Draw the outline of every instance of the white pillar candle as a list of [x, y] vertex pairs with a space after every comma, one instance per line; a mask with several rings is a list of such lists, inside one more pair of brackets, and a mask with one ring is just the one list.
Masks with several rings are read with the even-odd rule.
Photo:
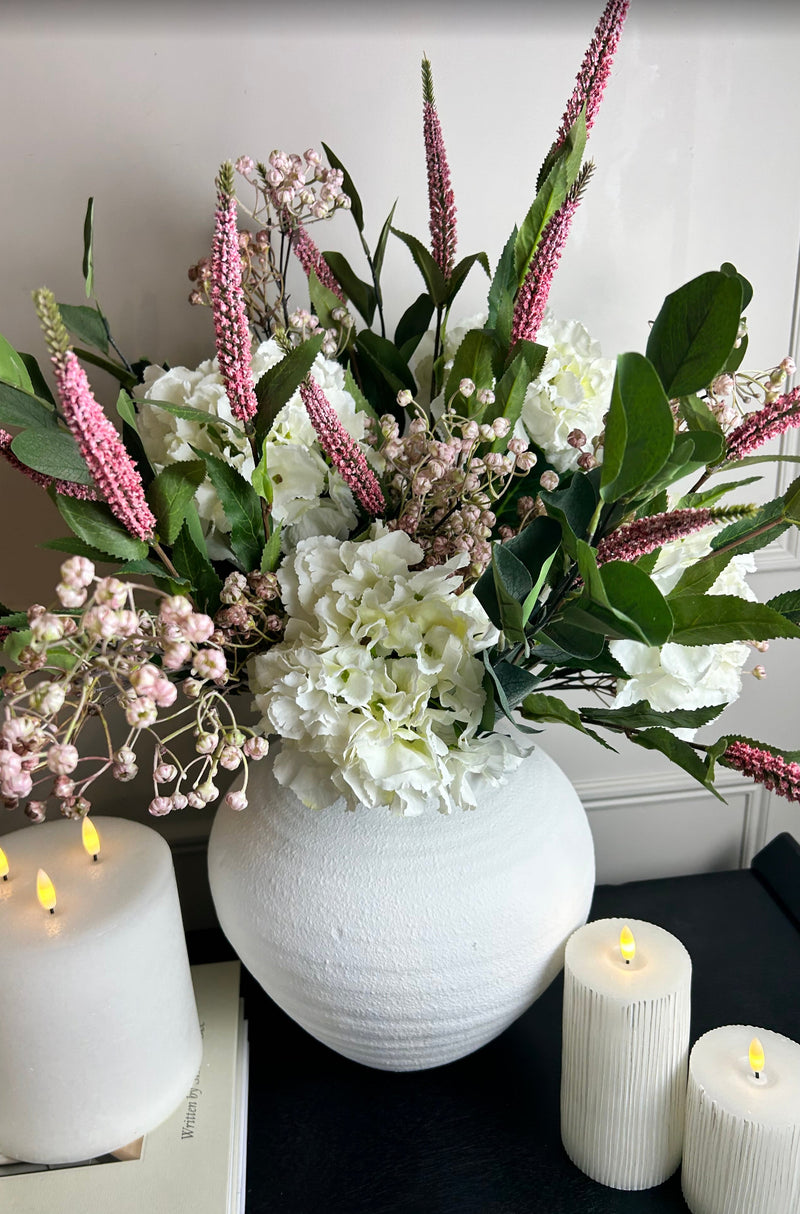
[[[591, 922], [573, 934], [566, 946], [561, 1101], [562, 1143], [573, 1162], [590, 1177], [617, 1190], [641, 1190], [661, 1183], [675, 1171], [681, 1159], [690, 1022], [691, 959], [684, 946], [664, 929], [638, 920], [608, 919]], [[626, 962], [619, 940], [625, 925], [632, 931], [636, 949], [632, 959]]]
[[[150, 828], [120, 818], [94, 818], [101, 846], [95, 862], [83, 847], [80, 824], [66, 819], [33, 826], [3, 836], [9, 879], [0, 882], [0, 1153], [29, 1162], [60, 1163], [80, 1160], [115, 1149], [155, 1127], [177, 1106], [200, 1066], [202, 1047], [170, 852], [166, 842]], [[56, 894], [53, 914], [37, 901], [37, 871], [48, 876]]]
[[[707, 1033], [695, 1043], [690, 1057], [682, 1188], [692, 1214], [796, 1214], [800, 1209], [800, 1045], [776, 1033], [748, 1026], [724, 1026]], [[749, 1047], [755, 1037], [763, 1047], [763, 1063], [750, 1064]]]

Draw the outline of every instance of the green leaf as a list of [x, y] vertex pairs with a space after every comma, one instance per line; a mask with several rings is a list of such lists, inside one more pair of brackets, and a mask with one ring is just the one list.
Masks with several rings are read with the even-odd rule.
[[779, 594], [768, 601], [768, 606], [772, 609], [778, 612], [796, 624], [800, 624], [800, 590], [794, 590]]
[[607, 749], [614, 750], [612, 746], [593, 730], [585, 726], [577, 712], [570, 708], [558, 697], [535, 692], [526, 696], [521, 705], [520, 712], [525, 719], [541, 722], [566, 724], [582, 733], [592, 737]]
[[745, 333], [741, 338], [737, 338], [737, 341], [727, 360], [723, 369], [727, 374], [735, 374], [739, 369], [743, 361], [747, 351], [749, 343], [749, 337]]
[[498, 439], [493, 445], [493, 450], [505, 450], [521, 413], [526, 393], [529, 386], [539, 373], [546, 357], [546, 347], [527, 341], [517, 342], [513, 359], [495, 386], [495, 404], [486, 407], [482, 419], [488, 423], [501, 416], [508, 420], [511, 428], [508, 437], [502, 440]]
[[104, 355], [108, 355], [108, 332], [103, 318], [98, 310], [85, 306], [75, 306], [63, 304], [58, 305], [63, 322], [70, 334], [82, 342], [98, 350]]
[[106, 504], [78, 499], [56, 494], [56, 504], [64, 520], [76, 535], [88, 544], [121, 560], [140, 559], [148, 554], [148, 545], [130, 534], [114, 516]]
[[190, 530], [190, 524], [187, 520], [181, 529], [172, 549], [172, 560], [179, 574], [186, 579], [193, 588], [193, 597], [198, 609], [212, 615], [219, 607], [222, 584], [204, 550], [205, 544], [201, 550], [195, 543]]
[[364, 225], [363, 214], [363, 207], [359, 196], [351, 177], [343, 164], [328, 146], [323, 141], [322, 145], [331, 167], [340, 170], [343, 175], [342, 189], [350, 199], [350, 209], [359, 231], [363, 232]]
[[675, 437], [673, 416], [655, 369], [647, 359], [637, 353], [619, 354], [605, 436], [604, 457], [601, 480], [601, 497], [607, 502], [629, 497], [653, 481], [669, 459]]
[[532, 579], [524, 564], [501, 544], [494, 544], [492, 551], [492, 565], [496, 598], [499, 606], [502, 630], [507, 640], [513, 643], [524, 642], [525, 638], [522, 601], [526, 599], [532, 588]]
[[83, 229], [83, 248], [82, 271], [85, 284], [85, 293], [87, 299], [91, 297], [93, 292], [93, 234], [94, 200], [91, 196], [87, 203]]
[[466, 256], [455, 265], [447, 281], [447, 305], [450, 306], [463, 283], [469, 271], [476, 262], [484, 269], [487, 277], [491, 278], [491, 269], [487, 255], [483, 252]]
[[57, 427], [57, 420], [53, 410], [46, 402], [7, 382], [0, 380], [0, 426], [26, 427], [31, 426], [41, 429]]
[[570, 555], [575, 556], [575, 540], [587, 540], [588, 530], [594, 516], [598, 502], [598, 495], [593, 481], [585, 474], [576, 471], [566, 487], [552, 491], [540, 490], [540, 495], [550, 517], [558, 521], [562, 528], [565, 545]]
[[724, 444], [724, 435], [719, 423], [706, 402], [695, 395], [692, 395], [681, 399], [679, 407], [680, 414], [691, 430], [707, 431], [720, 436]]
[[74, 347], [74, 353], [83, 361], [98, 367], [114, 378], [126, 389], [131, 390], [137, 385], [136, 377], [119, 364], [111, 360], [84, 348]]
[[0, 626], [14, 630], [24, 628], [28, 623], [28, 617], [27, 612], [23, 611], [17, 612], [8, 612], [4, 610], [0, 617]]
[[29, 394], [33, 394], [34, 391], [29, 373], [21, 356], [1, 334], [0, 336], [0, 379]]
[[[488, 652], [484, 650], [483, 657], [486, 674], [488, 678], [488, 685], [504, 716], [515, 725], [518, 730], [529, 734], [542, 732], [523, 725], [513, 717], [513, 707], [509, 702], [504, 685], [495, 669], [489, 661]], [[484, 710], [484, 720], [486, 717], [486, 710]], [[487, 685], [486, 677], [483, 684]]]
[[260, 499], [250, 483], [227, 461], [193, 447], [192, 449], [199, 458], [205, 461], [209, 477], [217, 493], [227, 519], [231, 524], [230, 544], [233, 552], [245, 574], [260, 567], [261, 555], [265, 539]]
[[712, 551], [717, 551], [734, 547], [736, 554], [744, 554], [760, 550], [782, 534], [787, 528], [784, 496], [768, 502], [756, 512], [731, 524], [715, 535], [711, 541]]
[[11, 442], [11, 451], [22, 463], [38, 472], [56, 479], [75, 482], [81, 485], [90, 486], [94, 483], [77, 443], [73, 436], [67, 432], [51, 428], [32, 428], [21, 431]]
[[355, 403], [357, 412], [363, 412], [373, 419], [376, 424], [376, 433], [380, 434], [380, 419], [378, 414], [369, 401], [364, 395], [354, 379], [348, 366], [344, 372], [344, 383], [345, 389], [352, 397]]
[[394, 214], [397, 204], [397, 199], [391, 209], [388, 216], [383, 225], [380, 232], [373, 260], [373, 271], [375, 280], [379, 282], [382, 269], [389, 235], [391, 231]]
[[473, 380], [477, 391], [469, 400], [460, 399], [457, 411], [463, 415], [470, 416], [481, 408], [477, 402], [477, 392], [492, 386], [493, 380], [492, 360], [495, 349], [494, 335], [474, 328], [466, 334], [456, 351], [445, 389], [445, 398], [448, 402], [458, 393], [461, 380], [465, 378]]
[[273, 530], [263, 550], [260, 569], [262, 573], [274, 572], [278, 567], [281, 557], [281, 533], [282, 527], [281, 520], [273, 521]]
[[631, 621], [644, 643], [654, 646], [659, 646], [667, 641], [672, 633], [673, 623], [670, 607], [649, 576], [635, 565], [624, 561], [609, 561], [600, 568], [600, 575], [615, 619], [624, 618]]
[[643, 748], [658, 751], [663, 754], [672, 762], [684, 770], [720, 800], [724, 800], [711, 784], [708, 768], [690, 744], [679, 739], [670, 730], [662, 728], [653, 728], [627, 734], [630, 741]]
[[639, 701], [631, 705], [617, 709], [603, 709], [592, 706], [580, 709], [583, 718], [612, 729], [626, 730], [653, 727], [663, 727], [669, 729], [698, 729], [717, 718], [727, 705], [721, 704], [691, 709], [678, 709], [664, 712], [653, 709], [647, 701]]
[[[132, 428], [136, 432], [138, 432], [138, 418], [135, 406], [133, 401], [129, 394], [122, 388], [118, 395], [116, 406], [117, 412], [120, 418]], [[159, 402], [148, 402], [158, 406], [162, 404]]]
[[706, 593], [714, 584], [719, 576], [736, 554], [735, 549], [721, 553], [712, 553], [688, 567], [667, 597], [669, 601], [687, 594], [697, 595]]
[[96, 563], [104, 563], [115, 564], [118, 559], [74, 536], [52, 539], [42, 542], [39, 546], [45, 549], [63, 552], [73, 555], [83, 556]]
[[393, 227], [392, 231], [409, 249], [416, 264], [422, 275], [434, 304], [438, 306], [446, 304], [448, 297], [448, 285], [440, 268], [428, 250], [416, 237], [400, 231]]
[[308, 290], [311, 303], [323, 329], [338, 328], [340, 324], [333, 318], [333, 313], [345, 307], [340, 298], [321, 281], [312, 269], [308, 277]]
[[256, 438], [259, 447], [272, 427], [279, 412], [294, 395], [310, 370], [321, 349], [324, 338], [322, 333], [302, 343], [262, 375], [255, 387], [258, 409], [254, 421]]
[[2, 645], [3, 651], [13, 662], [17, 662], [20, 654], [24, 648], [30, 644], [33, 635], [30, 629], [26, 629], [19, 631], [15, 631], [8, 635]]
[[742, 287], [742, 300], [741, 309], [742, 313], [747, 309], [753, 297], [753, 288], [750, 282], [742, 275], [738, 272], [733, 264], [729, 262], [725, 262], [720, 267], [720, 271], [728, 277], [736, 278]]
[[800, 637], [800, 629], [777, 611], [764, 604], [748, 601], [733, 595], [687, 595], [670, 600], [674, 624], [672, 639], [675, 643], [689, 646], [727, 643], [734, 641], [759, 640], [783, 637]]
[[502, 688], [505, 699], [505, 704], [510, 710], [515, 707], [529, 694], [537, 687], [540, 681], [538, 677], [524, 668], [513, 664], [502, 659], [497, 662], [492, 667], [496, 680]]
[[587, 136], [585, 115], [583, 111], [571, 128], [540, 188], [519, 231], [515, 247], [515, 265], [517, 276], [517, 285], [521, 285], [544, 228], [551, 217], [564, 201], [569, 188], [576, 178], [579, 171]]
[[366, 355], [372, 367], [386, 382], [395, 394], [404, 388], [416, 393], [416, 385], [412, 374], [404, 360], [392, 342], [369, 330], [358, 333], [355, 342], [356, 348], [362, 355]]
[[168, 578], [171, 584], [176, 587], [189, 587], [188, 579], [176, 578], [167, 571], [164, 565], [159, 561], [148, 558], [138, 560], [126, 562], [117, 570], [117, 574], [131, 574], [161, 578]]
[[700, 492], [685, 494], [676, 504], [675, 508], [700, 508], [712, 506], [731, 491], [760, 481], [762, 477], [754, 476], [738, 480], [718, 483], [711, 488]]
[[669, 398], [688, 396], [708, 386], [723, 369], [737, 338], [742, 305], [742, 286], [738, 279], [713, 270], [694, 279], [667, 297], [651, 329], [646, 350], [647, 356], [656, 368]]
[[800, 526], [800, 477], [797, 477], [789, 486], [783, 495], [784, 511], [784, 517], [788, 520], [796, 525]]
[[352, 302], [358, 310], [368, 325], [372, 323], [375, 311], [377, 300], [375, 291], [372, 285], [361, 280], [352, 269], [347, 260], [342, 254], [336, 251], [324, 251], [322, 255], [345, 294]]
[[55, 401], [53, 395], [42, 373], [36, 358], [32, 355], [21, 351], [18, 356], [22, 361], [31, 380], [33, 394], [49, 406], [55, 406]]
[[395, 343], [398, 348], [404, 348], [411, 340], [416, 338], [414, 349], [423, 335], [428, 329], [434, 310], [434, 305], [433, 301], [428, 293], [422, 293], [417, 298], [403, 314], [395, 331]]
[[251, 478], [251, 482], [255, 492], [271, 506], [274, 499], [274, 486], [269, 474], [267, 466], [267, 450], [264, 446], [260, 459], [255, 468]]
[[502, 253], [489, 290], [487, 327], [496, 331], [499, 340], [504, 347], [509, 347], [514, 300], [518, 283], [518, 278], [515, 266], [515, 246], [519, 230], [515, 226], [508, 239]]
[[[537, 645], [535, 656], [538, 660], [545, 661], [554, 665], [562, 665], [564, 657], [580, 659], [581, 665], [585, 662], [593, 662], [602, 654], [605, 647], [605, 640], [601, 634], [576, 627], [565, 621], [558, 620], [548, 623], [542, 634], [548, 641], [552, 642], [552, 646]], [[553, 646], [559, 653], [547, 653]], [[624, 676], [624, 668], [618, 667], [619, 672]]]
[[203, 460], [181, 461], [165, 466], [155, 477], [148, 487], [146, 496], [157, 522], [157, 528], [160, 540], [169, 545], [173, 543], [185, 520], [188, 505], [206, 475], [206, 466]]

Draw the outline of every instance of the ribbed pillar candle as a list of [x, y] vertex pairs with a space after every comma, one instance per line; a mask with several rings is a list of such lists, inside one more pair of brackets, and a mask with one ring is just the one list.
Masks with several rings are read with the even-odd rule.
[[[682, 1185], [684, 1197], [693, 1214], [796, 1214], [800, 1209], [800, 1045], [776, 1033], [748, 1026], [723, 1026], [706, 1034], [694, 1045], [690, 1059]], [[755, 1037], [763, 1048], [763, 1068], [756, 1073], [749, 1059], [749, 1045]]]
[[[591, 922], [573, 934], [566, 946], [561, 1099], [561, 1133], [566, 1153], [582, 1171], [600, 1183], [622, 1190], [642, 1190], [664, 1182], [681, 1163], [690, 1023], [691, 960], [684, 946], [673, 936], [657, 926], [637, 920], [609, 919]], [[635, 955], [627, 963], [619, 946], [623, 927], [631, 929], [635, 943]]]

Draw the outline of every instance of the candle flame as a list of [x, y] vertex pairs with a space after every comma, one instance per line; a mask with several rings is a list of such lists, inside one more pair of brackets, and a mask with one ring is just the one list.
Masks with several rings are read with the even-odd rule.
[[634, 959], [636, 950], [635, 940], [633, 934], [627, 924], [623, 926], [620, 935], [620, 950], [623, 958], [626, 962], [630, 962]]
[[9, 864], [5, 852], [0, 847], [0, 879], [6, 879], [9, 872]]
[[763, 1045], [756, 1036], [750, 1043], [749, 1052], [749, 1058], [750, 1066], [757, 1077], [764, 1068], [765, 1058]]
[[95, 859], [100, 852], [100, 840], [98, 832], [93, 823], [87, 816], [82, 819], [82, 839], [83, 845], [87, 853]]
[[54, 911], [56, 904], [56, 895], [54, 886], [51, 880], [45, 871], [40, 868], [37, 873], [36, 885], [37, 897], [40, 903], [45, 910]]

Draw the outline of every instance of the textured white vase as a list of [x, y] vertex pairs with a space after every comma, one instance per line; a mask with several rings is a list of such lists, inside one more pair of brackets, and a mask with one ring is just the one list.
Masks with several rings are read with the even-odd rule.
[[587, 917], [594, 884], [594, 849], [585, 813], [571, 784], [551, 759], [537, 749], [477, 810], [406, 817], [363, 807], [348, 813], [341, 803], [322, 811], [309, 810], [274, 780], [268, 760], [251, 767], [248, 810], [238, 813], [223, 805], [216, 815], [209, 843], [210, 884], [221, 926], [245, 965], [280, 1007], [315, 1037], [343, 1055], [376, 1068], [400, 1071], [433, 1067], [464, 1056], [498, 1035], [538, 997], [562, 968], [566, 939]]

